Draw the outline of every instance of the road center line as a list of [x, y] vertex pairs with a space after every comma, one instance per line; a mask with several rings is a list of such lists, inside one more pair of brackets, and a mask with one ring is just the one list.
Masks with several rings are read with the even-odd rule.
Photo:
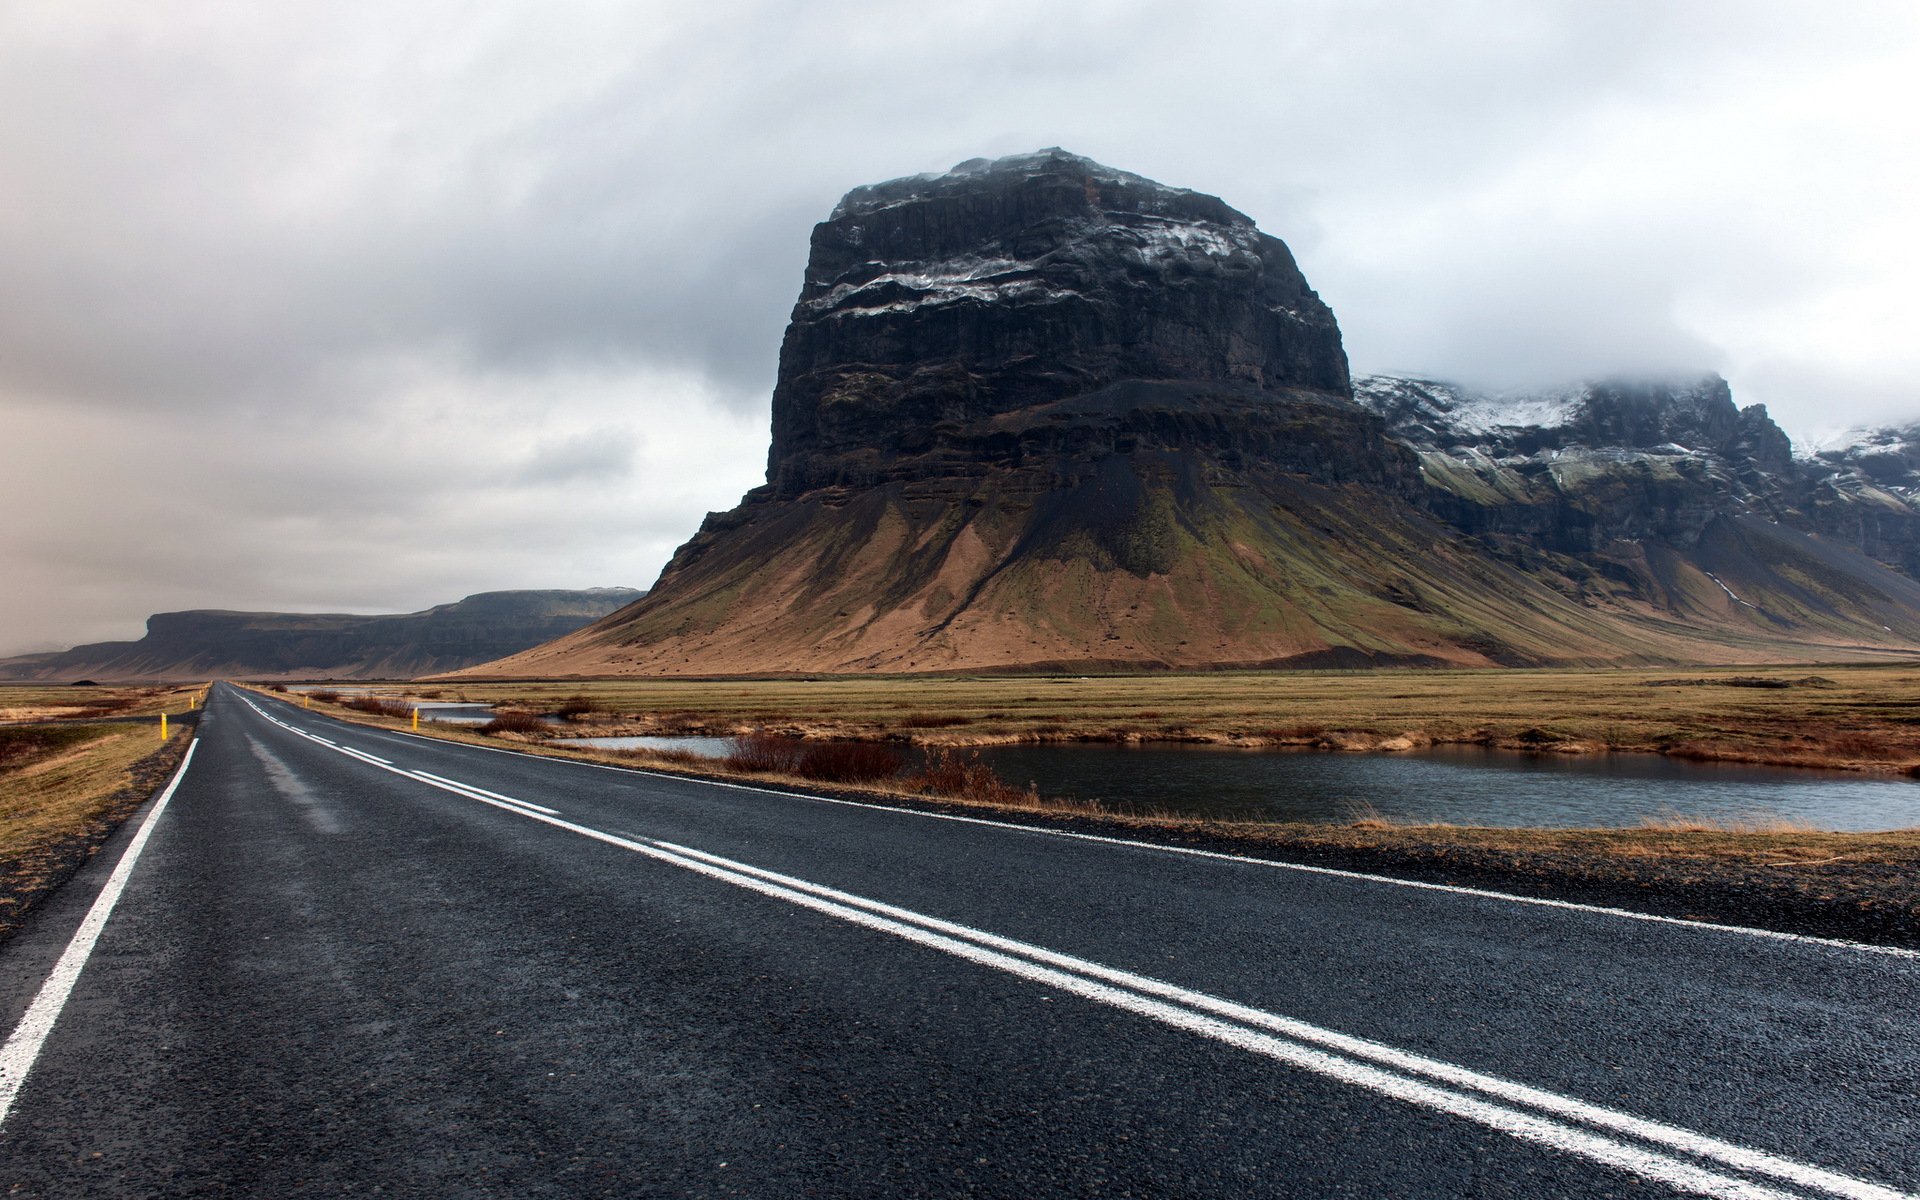
[[[805, 890], [758, 876], [774, 874], [706, 854], [696, 857], [663, 843], [637, 840], [499, 804], [531, 819], [751, 891], [959, 957], [1042, 985], [1126, 1010], [1335, 1080], [1475, 1122], [1502, 1133], [1665, 1183], [1675, 1189], [1736, 1200], [1777, 1200], [1798, 1195], [1702, 1167], [1659, 1150], [1622, 1141], [1563, 1123], [1544, 1113], [1528, 1112], [1465, 1094], [1234, 1021], [1149, 993], [1134, 980], [1184, 999], [1203, 995], [1106, 967], [811, 884]], [[1550, 1099], [1564, 1109], [1607, 1115], [1622, 1133], [1635, 1128], [1665, 1131], [1668, 1142], [1690, 1141], [1704, 1158], [1719, 1147], [1744, 1170], [1766, 1173], [1851, 1200], [1912, 1200], [1894, 1189], [1574, 1100], [1488, 1077], [1476, 1077], [1512, 1090]], [[1311, 1029], [1328, 1043], [1345, 1036], [1210, 997], [1203, 998], [1223, 1009], [1258, 1015], [1264, 1024], [1293, 1029]], [[1440, 1073], [1473, 1076], [1467, 1069], [1423, 1059]], [[990, 943], [1021, 948], [1018, 955], [994, 948]], [[942, 926], [965, 932], [963, 937], [936, 931]], [[1074, 970], [1048, 965], [1049, 961], [1074, 964]], [[910, 917], [910, 921], [883, 914], [882, 909]], [[845, 896], [850, 903], [813, 892]], [[1410, 1061], [1420, 1057], [1395, 1051]]]
[[1047, 949], [657, 839], [646, 839], [650, 844], [734, 871], [1077, 973], [1404, 1071], [1671, 1147], [1688, 1154], [1713, 1159], [1740, 1170], [1767, 1175], [1844, 1196], [1891, 1200], [1901, 1193], [1678, 1127], [1634, 1116], [1385, 1045]]
[[199, 741], [190, 742], [178, 768], [133, 837], [69, 943], [0, 1052], [0, 1125], [5, 1121], [92, 952], [158, 820], [187, 772]]

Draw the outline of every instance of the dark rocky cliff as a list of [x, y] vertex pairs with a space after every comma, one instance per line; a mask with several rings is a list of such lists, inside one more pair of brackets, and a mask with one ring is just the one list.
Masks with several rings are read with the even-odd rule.
[[[1307, 284], [1286, 246], [1216, 198], [1159, 184], [1055, 149], [1007, 159], [963, 163], [950, 172], [855, 189], [813, 233], [809, 265], [782, 347], [768, 473], [769, 495], [787, 499], [815, 488], [974, 470], [983, 458], [1011, 461], [1053, 454], [1079, 434], [1049, 436], [1044, 424], [1117, 425], [1113, 437], [1186, 438], [1202, 431], [1134, 417], [1140, 406], [1190, 414], [1216, 392], [1225, 400], [1213, 421], [1232, 424], [1249, 398], [1345, 398], [1350, 383], [1334, 316]], [[1087, 398], [1073, 411], [1056, 410], [1043, 423], [998, 421], [1069, 397]], [[1124, 380], [1184, 385], [1152, 393], [1103, 391]]]

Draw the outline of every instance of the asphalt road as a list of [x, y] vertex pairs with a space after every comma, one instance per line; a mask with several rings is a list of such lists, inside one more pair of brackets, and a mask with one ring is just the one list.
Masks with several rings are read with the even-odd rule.
[[1920, 1188], [1920, 956], [1719, 929], [511, 755], [356, 727], [224, 687], [214, 691], [191, 759], [159, 814], [147, 809], [0, 951], [0, 1017], [13, 1032], [0, 1059], [0, 1186], [17, 1195], [802, 1196], [1894, 1196]]

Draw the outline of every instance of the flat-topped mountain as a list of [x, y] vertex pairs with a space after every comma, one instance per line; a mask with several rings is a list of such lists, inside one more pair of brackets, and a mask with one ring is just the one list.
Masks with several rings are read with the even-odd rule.
[[[767, 480], [730, 513], [710, 515], [643, 601], [570, 636], [474, 672], [531, 675], [898, 671], [1277, 664], [1630, 662], [1823, 656], [1920, 645], [1920, 585], [1773, 505], [1758, 473], [1795, 470], [1786, 440], [1759, 409], [1737, 410], [1719, 381], [1673, 386], [1596, 385], [1575, 398], [1529, 397], [1542, 419], [1507, 421], [1481, 398], [1416, 381], [1372, 382], [1356, 403], [1337, 324], [1283, 244], [1221, 201], [1050, 150], [854, 189], [814, 231], [806, 274], [781, 348]], [[1799, 581], [1755, 599], [1730, 590], [1764, 581]]]
[[0, 680], [272, 678], [400, 678], [455, 669], [507, 655], [572, 632], [642, 597], [646, 593], [625, 587], [578, 590], [525, 590], [482, 593], [415, 613], [387, 615], [257, 613], [198, 610], [155, 614], [148, 619], [146, 636], [137, 641], [89, 644], [65, 651], [0, 660]]
[[1158, 184], [1055, 149], [999, 161], [970, 160], [944, 175], [915, 177], [853, 190], [813, 233], [807, 273], [782, 346], [768, 477], [773, 496], [790, 498], [821, 487], [974, 472], [985, 441], [1006, 444], [1026, 422], [1005, 420], [1127, 380], [1229, 385], [1228, 394], [1256, 396], [1296, 392], [1343, 398], [1348, 392], [1347, 363], [1333, 314], [1307, 284], [1286, 246], [1216, 198]]

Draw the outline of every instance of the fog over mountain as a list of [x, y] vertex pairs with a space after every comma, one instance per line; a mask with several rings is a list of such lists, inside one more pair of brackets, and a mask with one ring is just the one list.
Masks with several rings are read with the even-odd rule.
[[677, 544], [762, 479], [777, 351], [814, 223], [852, 185], [1055, 144], [1222, 196], [1284, 239], [1339, 319], [1355, 374], [1394, 373], [1494, 389], [1603, 376], [1719, 373], [1800, 441], [1835, 425], [1905, 426], [1920, 418], [1915, 163], [1910, 113], [1920, 108], [1920, 13], [1907, 4], [1421, 3], [967, 5], [704, 3], [699, 5], [367, 4], [98, 6], [30, 0], [0, 10], [0, 502], [0, 654], [137, 635], [148, 612], [198, 608], [399, 612], [479, 590], [650, 583]]

